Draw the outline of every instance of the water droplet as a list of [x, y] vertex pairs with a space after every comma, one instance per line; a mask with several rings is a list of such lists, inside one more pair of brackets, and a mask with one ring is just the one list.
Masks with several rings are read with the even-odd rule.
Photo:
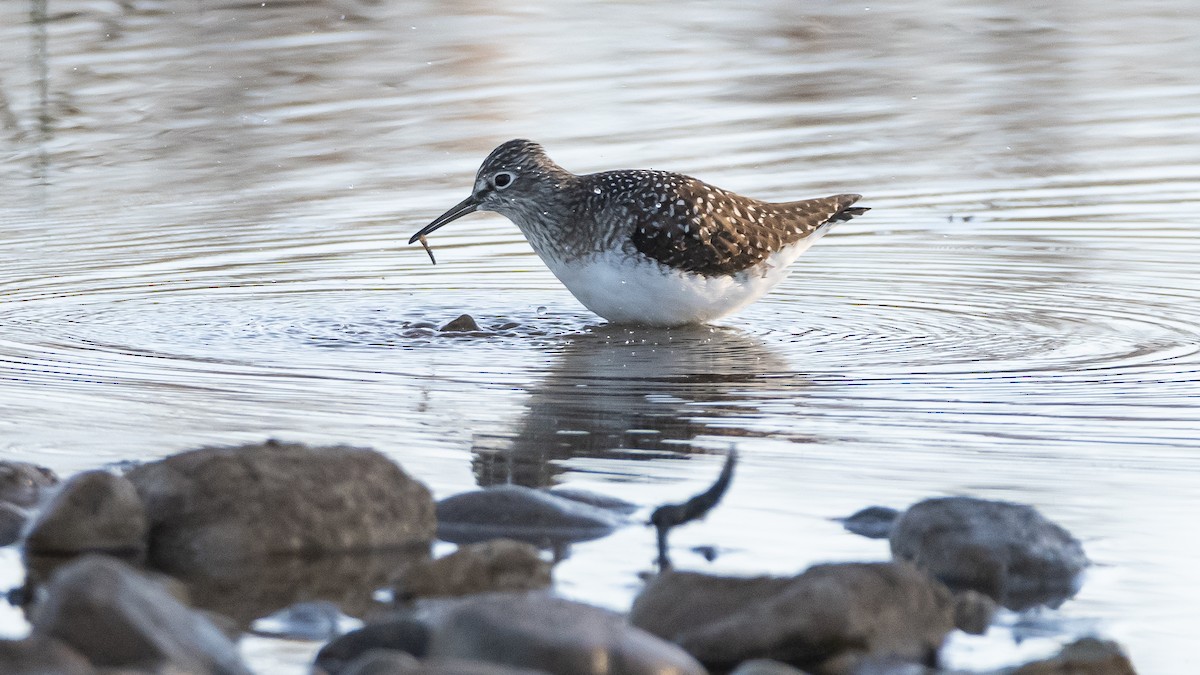
[[598, 195], [602, 194], [601, 189], [598, 187], [592, 189], [594, 194]]
[[547, 312], [547, 307], [544, 306], [540, 306], [536, 308], [536, 312], [538, 316], [545, 316]]

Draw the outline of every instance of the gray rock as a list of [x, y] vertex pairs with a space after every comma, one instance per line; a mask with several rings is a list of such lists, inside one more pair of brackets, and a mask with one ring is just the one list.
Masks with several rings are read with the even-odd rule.
[[184, 606], [162, 587], [141, 575], [133, 568], [111, 557], [88, 554], [61, 568], [47, 585], [44, 599], [35, 607], [32, 620], [33, 634], [61, 640], [98, 667], [130, 667], [148, 669], [164, 667], [220, 675], [249, 675], [249, 670], [242, 662], [235, 645], [203, 615]]
[[643, 675], [704, 674], [704, 669], [681, 649], [627, 624], [621, 616], [606, 610], [534, 592], [522, 594], [495, 594], [474, 596], [457, 603], [435, 621], [428, 652], [430, 658], [453, 658], [488, 662], [564, 675]]
[[542, 559], [537, 548], [530, 544], [506, 539], [497, 539], [479, 543], [464, 545], [455, 552], [440, 559], [414, 564], [401, 574], [395, 589], [397, 597], [408, 599], [420, 597], [457, 596], [486, 592], [532, 590], [549, 587], [552, 582], [552, 563]]
[[0, 673], [7, 675], [94, 675], [95, 671], [85, 658], [60, 641], [40, 636], [32, 636], [22, 640], [0, 640]]
[[768, 659], [753, 659], [742, 663], [729, 674], [732, 675], [807, 675], [805, 672], [786, 664]]
[[1082, 638], [1066, 646], [1055, 656], [1048, 659], [1030, 663], [1011, 671], [1011, 675], [1135, 675], [1134, 668], [1119, 646], [1114, 642], [1090, 638]]
[[638, 505], [615, 497], [587, 490], [568, 488], [553, 488], [546, 491], [550, 494], [567, 499], [622, 514], [628, 515], [639, 509]]
[[955, 606], [954, 610], [956, 627], [968, 634], [982, 635], [986, 632], [998, 610], [998, 605], [991, 597], [969, 589], [955, 594]]
[[200, 448], [136, 467], [127, 474], [144, 501], [151, 520], [150, 558], [155, 565], [174, 572], [282, 554], [316, 555], [326, 553], [394, 548], [432, 539], [437, 525], [429, 490], [382, 454], [369, 449], [342, 446], [318, 447], [269, 441], [258, 445]]
[[19, 540], [23, 528], [28, 517], [28, 513], [23, 508], [7, 502], [0, 502], [0, 546], [7, 546]]
[[429, 628], [424, 622], [409, 618], [400, 618], [371, 624], [359, 629], [348, 633], [328, 643], [317, 654], [313, 669], [334, 675], [341, 673], [349, 664], [371, 651], [398, 651], [407, 653], [417, 657], [423, 657], [427, 651], [429, 639]]
[[741, 579], [671, 571], [655, 577], [634, 602], [630, 617], [633, 624], [676, 643], [713, 670], [727, 670], [744, 661], [759, 658], [773, 659], [820, 673], [847, 673], [876, 654], [918, 664], [935, 665], [936, 655], [947, 633], [954, 628], [954, 601], [948, 590], [909, 565], [894, 563], [846, 563], [814, 566], [796, 577]]
[[37, 505], [45, 491], [57, 485], [59, 480], [54, 472], [47, 468], [25, 462], [0, 461], [0, 502], [6, 502], [24, 507], [32, 507]]
[[148, 536], [148, 523], [145, 511], [135, 488], [126, 478], [103, 471], [88, 471], [76, 475], [69, 479], [50, 500], [36, 517], [26, 537], [25, 546], [28, 552], [35, 555], [52, 554], [74, 554], [90, 551], [139, 554], [145, 550]]
[[1011, 609], [1018, 610], [1039, 604], [1057, 605], [1075, 593], [1082, 573], [1088, 563], [1080, 543], [1063, 528], [1045, 518], [1035, 509], [1027, 505], [962, 497], [928, 499], [911, 507], [899, 518], [890, 535], [891, 550], [896, 559], [909, 561], [954, 589], [970, 589], [986, 594]]
[[888, 537], [895, 523], [901, 514], [898, 510], [887, 507], [877, 506], [870, 506], [859, 511], [849, 517], [838, 519], [846, 530], [865, 537], [875, 539], [883, 539]]
[[625, 521], [617, 514], [605, 509], [557, 496], [547, 492], [515, 485], [502, 485], [452, 496], [437, 503], [438, 538], [460, 544], [472, 543], [498, 538], [510, 538], [542, 546], [591, 540], [607, 536]]
[[405, 652], [374, 649], [356, 659], [337, 675], [547, 675], [542, 671], [515, 668], [483, 662], [454, 659], [431, 659], [419, 661]]

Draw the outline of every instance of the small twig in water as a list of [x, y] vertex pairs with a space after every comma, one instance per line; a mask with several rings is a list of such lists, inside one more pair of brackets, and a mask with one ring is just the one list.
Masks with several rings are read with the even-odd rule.
[[656, 526], [658, 545], [658, 564], [661, 570], [669, 569], [671, 565], [668, 555], [667, 536], [671, 528], [702, 518], [719, 502], [727, 490], [732, 480], [737, 458], [736, 448], [730, 448], [725, 463], [719, 476], [711, 487], [681, 504], [667, 504], [659, 507], [653, 512], [649, 524]]

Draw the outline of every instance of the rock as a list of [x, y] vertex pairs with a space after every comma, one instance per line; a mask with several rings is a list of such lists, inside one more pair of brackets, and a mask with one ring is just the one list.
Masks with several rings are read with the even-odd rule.
[[136, 489], [126, 478], [103, 471], [87, 471], [70, 478], [50, 500], [38, 515], [26, 536], [25, 547], [33, 555], [60, 554], [71, 555], [91, 551], [138, 555], [146, 549], [149, 522]]
[[483, 662], [454, 659], [433, 659], [419, 661], [405, 652], [375, 649], [368, 652], [356, 659], [337, 675], [547, 675], [542, 671], [514, 668]]
[[35, 607], [32, 620], [33, 634], [60, 640], [100, 667], [169, 668], [222, 675], [248, 675], [250, 671], [242, 662], [235, 645], [203, 615], [184, 606], [158, 584], [148, 580], [127, 564], [107, 556], [87, 554], [59, 570], [47, 586], [44, 599]]
[[7, 675], [94, 675], [96, 671], [85, 658], [60, 641], [41, 636], [32, 636], [22, 640], [0, 640], [0, 673]]
[[7, 546], [19, 540], [28, 515], [26, 511], [17, 505], [6, 502], [0, 502], [0, 546]]
[[480, 661], [565, 675], [702, 675], [705, 671], [697, 662], [677, 647], [629, 625], [620, 615], [595, 607], [535, 592], [520, 594], [491, 594], [470, 597], [453, 606], [435, 621], [428, 651], [429, 658], [450, 658]]
[[482, 330], [473, 317], [468, 314], [463, 314], [443, 326], [438, 330], [441, 332], [478, 332]]
[[883, 539], [888, 537], [901, 512], [895, 509], [879, 506], [872, 506], [863, 509], [846, 518], [838, 519], [846, 530], [865, 537], [875, 539]]
[[1082, 638], [1066, 646], [1055, 656], [1048, 659], [1027, 664], [1012, 671], [1012, 675], [1135, 675], [1135, 671], [1131, 663], [1116, 643], [1092, 638]]
[[612, 496], [586, 490], [569, 488], [553, 488], [546, 490], [549, 494], [621, 514], [627, 515], [637, 511], [640, 506]]
[[301, 602], [312, 601], [328, 601], [350, 616], [362, 617], [378, 609], [381, 603], [374, 598], [376, 590], [387, 586], [411, 564], [429, 559], [428, 543], [409, 548], [367, 552], [321, 555], [314, 557], [289, 555], [210, 566], [176, 573], [186, 586], [195, 606], [229, 616], [244, 628], [251, 627], [255, 621]]
[[320, 641], [328, 641], [350, 631], [363, 627], [363, 621], [345, 615], [336, 604], [326, 601], [307, 601], [294, 604], [268, 616], [255, 620], [251, 626], [253, 632], [260, 635], [289, 639]]
[[767, 659], [753, 659], [742, 663], [729, 674], [732, 675], [806, 675], [805, 671], [803, 671], [783, 663]]
[[374, 650], [383, 651], [398, 651], [407, 653], [417, 657], [422, 657], [426, 654], [430, 630], [424, 622], [409, 618], [399, 618], [388, 621], [370, 624], [362, 628], [348, 633], [328, 643], [317, 654], [314, 667], [332, 675], [340, 673], [351, 663], [363, 655]]
[[403, 573], [396, 586], [396, 597], [404, 599], [439, 596], [458, 596], [484, 592], [532, 590], [549, 587], [552, 582], [551, 572], [553, 564], [540, 558], [538, 549], [530, 544], [506, 539], [498, 539], [462, 546], [454, 553], [439, 559], [413, 565]]
[[151, 519], [150, 561], [172, 572], [284, 554], [316, 555], [326, 553], [394, 548], [432, 540], [437, 525], [429, 490], [382, 454], [369, 449], [342, 446], [318, 447], [269, 441], [263, 444], [234, 447], [210, 447], [186, 452], [134, 468], [128, 474], [142, 498]]
[[1010, 609], [1019, 610], [1039, 604], [1058, 605], [1076, 592], [1081, 574], [1088, 562], [1080, 543], [1063, 528], [1045, 518], [1035, 509], [1027, 505], [962, 497], [925, 500], [909, 508], [899, 519], [890, 534], [891, 551], [896, 559], [910, 561], [955, 590], [968, 589], [987, 594]]
[[678, 644], [713, 670], [727, 670], [748, 659], [769, 658], [820, 673], [847, 673], [876, 655], [932, 666], [946, 634], [954, 628], [954, 601], [948, 590], [905, 563], [844, 563], [813, 566], [798, 577], [741, 579], [682, 572], [666, 572], [653, 579], [635, 601], [630, 615], [631, 623]]
[[0, 461], [0, 502], [6, 502], [27, 508], [36, 506], [47, 489], [57, 486], [59, 480], [56, 474], [47, 468], [25, 462], [7, 461]]
[[982, 635], [986, 632], [998, 610], [998, 605], [991, 597], [971, 590], [966, 590], [955, 594], [954, 614], [956, 627], [966, 633], [976, 635]]
[[438, 538], [455, 543], [466, 544], [500, 538], [510, 538], [542, 546], [591, 540], [606, 536], [615, 530], [623, 521], [620, 516], [604, 509], [554, 495], [547, 492], [515, 485], [502, 485], [452, 496], [437, 503]]

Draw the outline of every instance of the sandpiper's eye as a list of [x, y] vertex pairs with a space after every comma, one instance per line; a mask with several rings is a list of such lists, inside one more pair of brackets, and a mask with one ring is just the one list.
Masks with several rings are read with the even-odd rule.
[[508, 172], [499, 172], [493, 177], [492, 182], [496, 189], [503, 189], [509, 186], [513, 181], [514, 177], [512, 173]]

